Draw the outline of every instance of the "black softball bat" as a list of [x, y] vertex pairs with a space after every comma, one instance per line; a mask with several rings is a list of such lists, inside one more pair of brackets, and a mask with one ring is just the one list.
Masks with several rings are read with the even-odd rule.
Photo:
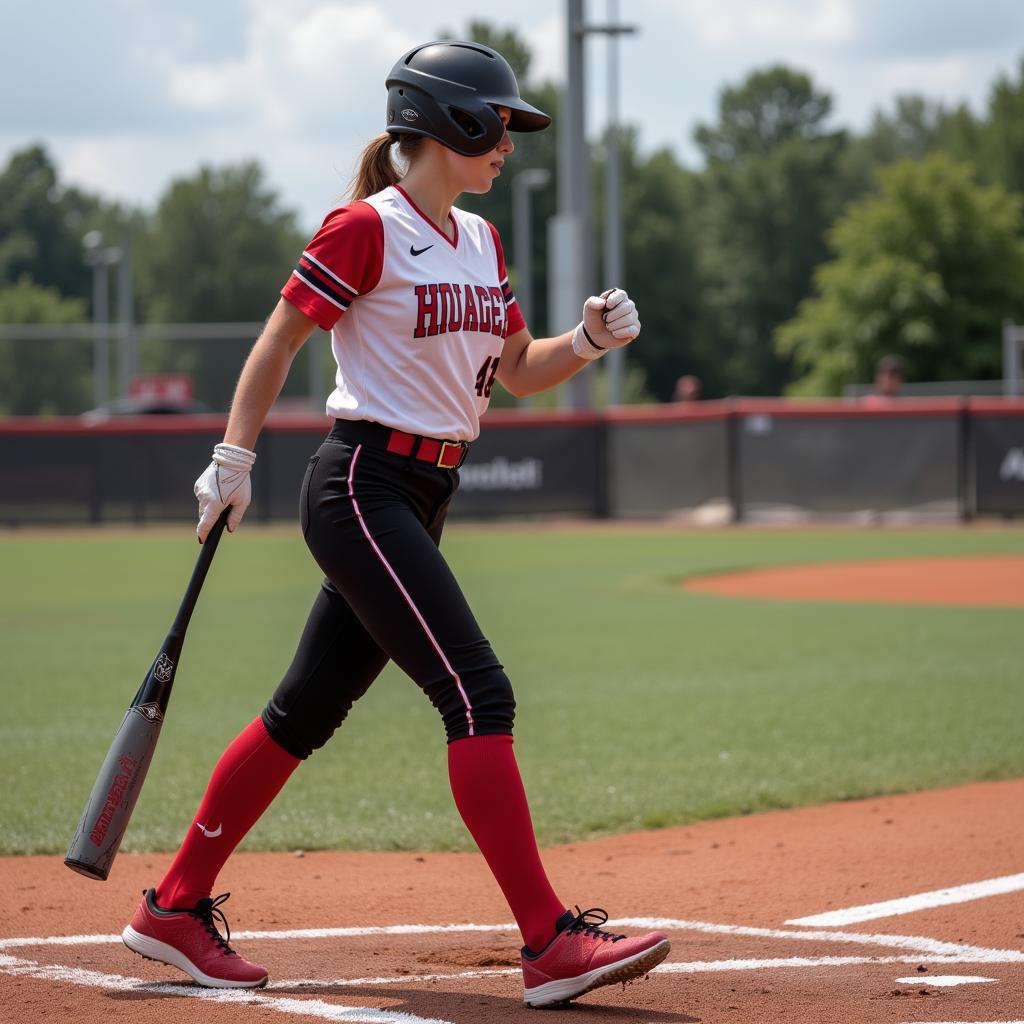
[[189, 622], [226, 523], [229, 509], [225, 509], [213, 527], [203, 545], [181, 604], [170, 630], [128, 709], [105, 758], [64, 861], [69, 868], [92, 879], [106, 880], [132, 814], [152, 759], [163, 722]]

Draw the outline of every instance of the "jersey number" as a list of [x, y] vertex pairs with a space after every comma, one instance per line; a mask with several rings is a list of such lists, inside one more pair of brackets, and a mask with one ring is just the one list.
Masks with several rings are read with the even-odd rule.
[[478, 396], [483, 397], [490, 397], [499, 363], [501, 357], [488, 357], [480, 369], [476, 377], [475, 390]]

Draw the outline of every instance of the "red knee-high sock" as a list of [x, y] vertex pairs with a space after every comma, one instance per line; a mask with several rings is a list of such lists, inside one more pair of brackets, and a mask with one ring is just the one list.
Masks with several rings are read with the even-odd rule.
[[559, 900], [548, 880], [539, 855], [528, 804], [516, 761], [511, 735], [483, 735], [453, 741], [448, 746], [449, 778], [456, 805], [501, 889], [518, 924], [525, 944], [533, 949], [539, 949], [553, 936], [555, 921], [565, 912], [565, 904]]
[[211, 895], [216, 877], [231, 853], [273, 800], [300, 761], [280, 747], [269, 735], [261, 719], [257, 717], [227, 748], [215, 768], [194, 821], [165, 877], [158, 886], [156, 900], [164, 908], [191, 907], [200, 899]]

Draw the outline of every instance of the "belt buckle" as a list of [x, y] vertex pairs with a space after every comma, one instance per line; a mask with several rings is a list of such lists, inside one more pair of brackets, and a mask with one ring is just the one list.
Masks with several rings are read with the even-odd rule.
[[[457, 469], [461, 464], [465, 450], [464, 446], [459, 442], [442, 441], [436, 464], [437, 468], [452, 469]], [[446, 453], [449, 448], [456, 449], [459, 453], [454, 463], [450, 464], [446, 462]]]

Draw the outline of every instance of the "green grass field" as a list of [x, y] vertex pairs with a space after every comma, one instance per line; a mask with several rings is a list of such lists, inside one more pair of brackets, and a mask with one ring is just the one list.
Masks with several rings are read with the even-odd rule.
[[[740, 601], [686, 593], [676, 583], [688, 575], [767, 564], [923, 555], [1024, 553], [1022, 529], [671, 532], [450, 527], [444, 548], [515, 686], [518, 700], [517, 749], [543, 843], [719, 816], [1024, 774], [1024, 693], [1021, 665], [1021, 610]], [[4, 714], [0, 723], [0, 766], [6, 789], [0, 805], [0, 853], [63, 853], [111, 737], [173, 615], [197, 550], [190, 527], [137, 532], [0, 534], [0, 657]], [[175, 849], [222, 748], [261, 708], [285, 667], [320, 578], [296, 531], [247, 527], [222, 545], [192, 625], [159, 747], [123, 849]], [[453, 849], [470, 847], [448, 792], [441, 721], [413, 683], [389, 668], [329, 745], [304, 764], [245, 844], [247, 848]]]

